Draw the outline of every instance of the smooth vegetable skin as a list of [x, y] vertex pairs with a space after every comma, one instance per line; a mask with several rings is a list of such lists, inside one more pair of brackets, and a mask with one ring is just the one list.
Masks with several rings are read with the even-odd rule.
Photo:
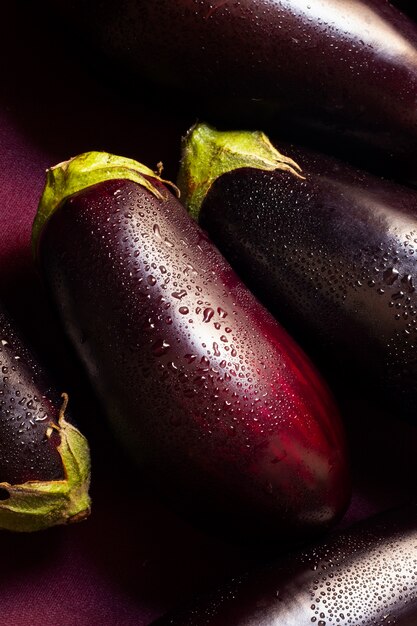
[[327, 526], [344, 511], [349, 492], [344, 443], [338, 414], [329, 393], [303, 353], [250, 294], [212, 244], [157, 175], [140, 163], [102, 153], [87, 153], [50, 170], [34, 231], [34, 244], [44, 276], [68, 334], [85, 365], [104, 408], [131, 455], [142, 464], [142, 474], [180, 509], [199, 513], [211, 530], [222, 529], [236, 537], [245, 533], [256, 541], [302, 536]]
[[417, 508], [413, 507], [385, 514], [361, 523], [323, 543], [292, 555], [265, 570], [242, 576], [188, 609], [155, 622], [155, 626], [379, 626], [415, 626], [417, 622]]
[[198, 118], [206, 117], [209, 110], [211, 123], [248, 124], [265, 127], [267, 122], [281, 137], [284, 133], [305, 143], [311, 135], [317, 143], [374, 169], [382, 168], [391, 178], [394, 174], [417, 181], [417, 26], [386, 0], [158, 0], [89, 0], [53, 0], [51, 10], [61, 9], [64, 21], [72, 21], [83, 34], [89, 45], [100, 50], [117, 65], [117, 78], [124, 70], [163, 86], [160, 100], [165, 102], [166, 87], [176, 90], [176, 97], [171, 99], [170, 106], [189, 107]]
[[348, 388], [363, 381], [370, 392], [379, 391], [374, 397], [394, 402], [396, 416], [406, 415], [416, 419], [417, 391], [417, 194], [413, 191], [353, 169], [333, 159], [298, 148], [288, 148], [287, 152], [300, 166], [303, 178], [289, 171], [273, 170], [264, 154], [266, 149], [273, 156], [275, 149], [262, 134], [217, 132], [200, 124], [192, 130], [185, 141], [180, 183], [184, 201], [234, 268], [264, 303], [317, 359], [324, 370]]
[[0, 364], [1, 368], [0, 387], [0, 528], [18, 531], [32, 531], [83, 519], [88, 516], [90, 509], [90, 500], [88, 495], [90, 468], [88, 444], [82, 435], [67, 419], [65, 411], [68, 401], [67, 393], [60, 394], [52, 388], [50, 380], [35, 358], [26, 347], [4, 310], [0, 310]]

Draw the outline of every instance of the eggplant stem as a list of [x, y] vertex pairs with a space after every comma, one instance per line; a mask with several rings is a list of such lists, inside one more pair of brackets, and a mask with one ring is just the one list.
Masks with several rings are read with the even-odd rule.
[[204, 199], [215, 180], [224, 174], [239, 168], [253, 168], [268, 171], [279, 170], [290, 174], [299, 179], [305, 179], [300, 166], [294, 160], [279, 152], [264, 133], [260, 131], [232, 131], [222, 132], [204, 124], [196, 124], [187, 134], [183, 141], [183, 154], [178, 179], [178, 185], [182, 193], [183, 202], [193, 217], [197, 219]]
[[65, 416], [65, 412], [67, 408], [69, 400], [69, 395], [65, 392], [64, 392], [60, 395], [63, 399], [63, 401], [59, 412], [58, 423], [61, 423], [61, 421]]
[[65, 199], [95, 184], [109, 180], [126, 179], [141, 185], [161, 201], [166, 201], [167, 197], [158, 189], [157, 182], [170, 185], [179, 198], [179, 191], [175, 184], [163, 179], [149, 168], [138, 162], [128, 158], [118, 156], [103, 152], [87, 152], [56, 165], [47, 170], [47, 181], [38, 208], [32, 230], [32, 245], [35, 258], [37, 257], [40, 236], [47, 221]]

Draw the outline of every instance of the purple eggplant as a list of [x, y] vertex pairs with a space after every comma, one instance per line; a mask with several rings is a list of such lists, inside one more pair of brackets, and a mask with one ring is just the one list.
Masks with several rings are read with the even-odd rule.
[[410, 415], [414, 420], [417, 397], [417, 193], [352, 168], [333, 159], [298, 148], [286, 149], [299, 167], [288, 171], [278, 166], [283, 157], [263, 134], [255, 133], [218, 132], [202, 124], [195, 127], [186, 138], [179, 184], [186, 204], [243, 280], [309, 352], [318, 359], [323, 370], [342, 381], [362, 380], [382, 398], [389, 396], [396, 406], [396, 414]]
[[209, 0], [123, 0], [117, 3], [111, 0], [53, 0], [51, 11], [61, 10], [64, 21], [75, 23], [91, 47], [98, 49], [113, 61], [113, 73], [119, 79], [123, 71], [131, 76], [129, 84], [140, 85], [141, 99], [153, 90], [143, 84], [143, 77], [163, 88], [157, 99], [165, 104], [167, 88], [175, 90], [169, 106], [189, 107], [195, 116], [219, 123], [274, 127], [274, 131], [305, 143], [308, 137], [334, 154], [338, 151], [343, 155], [375, 169], [383, 168], [386, 173], [417, 181], [417, 26], [386, 0]]
[[50, 169], [34, 228], [34, 247], [45, 280], [67, 333], [86, 368], [104, 408], [127, 450], [142, 466], [142, 475], [178, 508], [189, 513], [213, 529], [256, 539], [304, 536], [328, 525], [344, 511], [349, 493], [344, 440], [337, 410], [324, 384], [300, 349], [252, 296], [157, 174], [135, 161], [102, 153], [87, 153]]
[[78, 521], [87, 517], [90, 510], [90, 500], [88, 494], [90, 475], [90, 465], [88, 444], [82, 434], [68, 421], [66, 413], [68, 394], [55, 391], [48, 376], [25, 345], [5, 311], [0, 309], [0, 364], [1, 368], [0, 389], [0, 528], [18, 531], [31, 531], [43, 529], [55, 525]]
[[356, 525], [324, 542], [287, 557], [269, 568], [236, 578], [217, 592], [197, 602], [189, 608], [155, 622], [155, 626], [377, 626], [415, 626], [417, 619], [417, 507], [412, 507], [384, 514]]

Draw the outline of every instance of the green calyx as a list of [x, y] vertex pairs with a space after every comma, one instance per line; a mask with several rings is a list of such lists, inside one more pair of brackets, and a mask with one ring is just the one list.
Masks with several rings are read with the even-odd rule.
[[160, 169], [157, 174], [144, 165], [134, 160], [114, 155], [104, 152], [96, 152], [92, 151], [81, 154], [67, 161], [57, 164], [46, 171], [46, 182], [32, 229], [32, 246], [36, 257], [40, 235], [47, 221], [62, 202], [70, 196], [86, 188], [101, 182], [114, 179], [126, 179], [137, 183], [144, 187], [159, 199], [165, 199], [159, 189], [146, 177], [150, 177], [164, 183], [170, 184], [177, 190], [175, 186], [160, 177]]
[[197, 219], [204, 199], [214, 181], [223, 174], [239, 168], [253, 168], [270, 171], [279, 170], [288, 172], [299, 178], [303, 178], [299, 165], [290, 158], [283, 155], [273, 146], [268, 138], [262, 131], [219, 131], [201, 122], [190, 129], [183, 141], [183, 152], [178, 180], [178, 184], [183, 202], [192, 216]]
[[58, 431], [60, 438], [60, 443], [57, 449], [61, 457], [65, 476], [62, 480], [40, 481], [27, 482], [16, 486], [6, 482], [0, 482], [0, 490], [2, 494], [8, 494], [7, 499], [0, 500], [0, 529], [15, 531], [28, 532], [45, 529], [55, 525], [65, 524], [80, 521], [89, 516], [91, 503], [88, 493], [90, 481], [90, 459], [88, 443], [83, 435], [65, 419], [65, 410], [68, 399], [67, 395], [63, 394], [64, 401], [59, 416], [58, 424], [50, 424], [49, 435], [54, 430]]

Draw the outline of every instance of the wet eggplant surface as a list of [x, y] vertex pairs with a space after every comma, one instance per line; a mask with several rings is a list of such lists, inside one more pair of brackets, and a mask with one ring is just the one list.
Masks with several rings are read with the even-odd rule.
[[8, 482], [12, 484], [18, 484], [34, 480], [58, 480], [64, 478], [64, 470], [61, 458], [56, 448], [59, 442], [59, 433], [51, 428], [51, 424], [57, 427], [59, 414], [64, 401], [58, 391], [51, 388], [51, 383], [22, 341], [5, 312], [0, 310], [0, 365], [1, 369], [0, 386], [0, 482]]
[[289, 148], [285, 151], [302, 167], [303, 179], [282, 171], [268, 172], [251, 169], [238, 169], [218, 177], [207, 194], [200, 211], [200, 222], [235, 269], [270, 310], [280, 317], [285, 326], [319, 362], [324, 371], [347, 388], [358, 371], [362, 371], [364, 383], [377, 390], [380, 400], [390, 399], [399, 413], [414, 419], [417, 396], [417, 360], [416, 356], [417, 308], [416, 284], [417, 196], [413, 190], [378, 179], [330, 158], [301, 149]]
[[246, 533], [249, 541], [280, 535], [285, 528], [288, 537], [317, 530], [339, 516], [349, 494], [344, 441], [338, 413], [329, 392], [299, 348], [252, 296], [174, 196], [157, 181], [151, 181], [161, 197], [130, 180], [110, 180], [93, 185], [73, 195], [60, 204], [45, 225], [38, 244], [42, 270], [65, 327], [91, 378], [111, 422], [134, 458], [146, 468], [146, 473], [177, 505], [199, 512], [206, 526], [230, 528], [232, 536]]

